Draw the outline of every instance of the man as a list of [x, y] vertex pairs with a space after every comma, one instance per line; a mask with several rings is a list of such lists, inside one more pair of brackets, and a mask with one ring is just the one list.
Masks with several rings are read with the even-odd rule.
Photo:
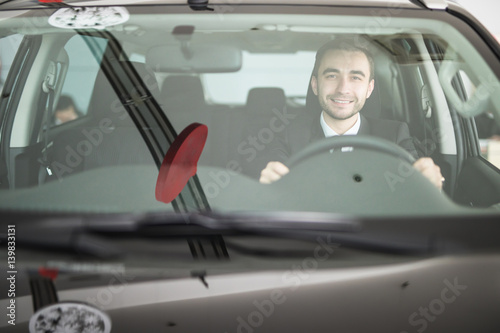
[[[331, 41], [321, 47], [316, 54], [316, 61], [310, 83], [310, 87], [317, 98], [322, 111], [313, 119], [309, 128], [304, 126], [304, 121], [300, 121], [286, 129], [284, 139], [277, 142], [277, 146], [272, 149], [276, 159], [269, 163], [261, 172], [259, 182], [268, 184], [278, 180], [290, 171], [283, 163], [286, 159], [312, 142], [328, 136], [365, 134], [376, 136], [388, 139], [400, 145], [418, 158], [410, 137], [407, 125], [400, 122], [377, 119], [369, 120], [359, 114], [374, 88], [374, 63], [371, 54], [363, 48], [344, 41]], [[440, 190], [444, 179], [441, 174], [440, 169], [431, 158], [425, 157], [418, 160], [412, 165]]]
[[62, 95], [59, 100], [56, 111], [54, 113], [53, 117], [53, 121], [54, 125], [59, 125], [76, 119], [80, 117], [81, 113], [77, 110], [73, 100], [70, 96]]

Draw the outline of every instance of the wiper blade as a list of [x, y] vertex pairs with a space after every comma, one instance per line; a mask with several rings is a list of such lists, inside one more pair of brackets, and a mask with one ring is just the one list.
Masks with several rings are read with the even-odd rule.
[[[45, 249], [68, 250], [101, 258], [112, 258], [124, 253], [112, 244], [106, 236], [133, 238], [196, 238], [230, 236], [253, 236], [302, 240], [314, 242], [320, 237], [327, 237], [330, 242], [338, 243], [340, 247], [365, 251], [398, 254], [424, 254], [437, 252], [442, 248], [431, 235], [406, 235], [399, 232], [387, 233], [364, 232], [361, 222], [354, 219], [330, 214], [277, 212], [268, 213], [225, 214], [209, 212], [205, 213], [170, 213], [137, 215], [129, 214], [105, 216], [90, 216], [78, 218], [55, 218], [26, 224], [21, 233], [22, 225], [18, 225], [18, 234], [17, 243], [21, 246], [28, 246]], [[242, 247], [234, 244], [228, 244], [228, 247], [240, 252], [256, 255], [267, 255], [268, 251], [257, 248]]]
[[[84, 232], [85, 228], [85, 224], [83, 218], [58, 218], [54, 219], [45, 219], [36, 223], [18, 224], [16, 236], [16, 245], [23, 247], [41, 248], [47, 250], [70, 252], [81, 254], [94, 256], [103, 259], [108, 259], [117, 257], [123, 254], [121, 250], [101, 237]], [[3, 234], [0, 237], [0, 243], [6, 243], [7, 235]]]
[[194, 220], [202, 223], [208, 227], [226, 228], [236, 229], [244, 231], [252, 231], [287, 230], [302, 230], [320, 231], [343, 232], [357, 232], [361, 230], [361, 224], [355, 219], [332, 214], [309, 212], [267, 212], [263, 213], [248, 212], [236, 214], [224, 214], [216, 213], [198, 214], [193, 216]]
[[[295, 212], [273, 212], [271, 213], [251, 213], [232, 215], [224, 215], [210, 214], [209, 217], [215, 221], [210, 221], [211, 227], [226, 228], [256, 235], [303, 240], [316, 242], [320, 239], [328, 239], [328, 243], [335, 243], [343, 247], [365, 251], [398, 254], [421, 254], [435, 252], [442, 249], [441, 244], [437, 244], [434, 237], [422, 235], [409, 235], [398, 232], [389, 234], [380, 232], [376, 233], [363, 231], [362, 222], [356, 219], [343, 216], [323, 213]], [[231, 243], [226, 242], [227, 247], [249, 254], [267, 254], [266, 250], [243, 248]]]
[[133, 232], [135, 236], [144, 233], [150, 234], [152, 230], [156, 236], [186, 236], [191, 233], [200, 234], [241, 233], [269, 234], [275, 232], [294, 231], [335, 232], [347, 233], [360, 232], [361, 224], [355, 220], [330, 214], [316, 213], [295, 213], [287, 212], [253, 213], [226, 214], [210, 212], [204, 213], [187, 213], [183, 214], [175, 213], [147, 214], [140, 216], [133, 216], [118, 218], [114, 217], [99, 219], [92, 218], [86, 221], [87, 230], [95, 232], [104, 232], [126, 233]]
[[[227, 214], [208, 212], [207, 213], [173, 214], [166, 214], [146, 215], [141, 218], [117, 223], [111, 220], [106, 223], [102, 221], [90, 221], [90, 230], [99, 232], [125, 234], [133, 233], [133, 237], [199, 237], [219, 235], [229, 236], [234, 235], [249, 235], [293, 239], [317, 242], [318, 237], [327, 237], [330, 242], [338, 243], [342, 247], [365, 251], [398, 254], [422, 254], [440, 251], [443, 247], [437, 243], [434, 237], [423, 235], [411, 235], [399, 233], [368, 233], [363, 230], [361, 221], [356, 219], [343, 216], [323, 213], [297, 212], [276, 212]], [[244, 247], [226, 241], [227, 246], [238, 252], [255, 255], [269, 255], [269, 251], [264, 249]]]

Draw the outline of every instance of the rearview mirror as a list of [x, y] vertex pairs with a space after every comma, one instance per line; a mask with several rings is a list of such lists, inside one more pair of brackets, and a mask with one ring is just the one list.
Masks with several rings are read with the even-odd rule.
[[178, 44], [174, 45], [164, 45], [156, 47], [150, 49], [146, 56], [146, 64], [158, 72], [183, 73], [206, 73], [229, 72], [235, 72], [241, 69], [242, 59], [242, 54], [241, 50], [235, 47], [221, 45], [205, 44], [192, 44], [185, 47]]

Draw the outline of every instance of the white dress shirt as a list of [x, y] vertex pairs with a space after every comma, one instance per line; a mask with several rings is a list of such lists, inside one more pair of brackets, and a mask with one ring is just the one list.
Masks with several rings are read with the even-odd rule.
[[[324, 119], [324, 112], [321, 112], [320, 119], [320, 124], [324, 133], [325, 137], [339, 136], [338, 135], [340, 134], [337, 133], [329, 126], [328, 125]], [[360, 127], [361, 122], [361, 118], [358, 113], [356, 123], [342, 135], [357, 135], [358, 132]], [[352, 147], [343, 147], [340, 151], [345, 152], [352, 151]]]

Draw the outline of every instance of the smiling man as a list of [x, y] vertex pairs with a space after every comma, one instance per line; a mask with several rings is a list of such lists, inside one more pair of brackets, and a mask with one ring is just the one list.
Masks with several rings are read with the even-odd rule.
[[[283, 138], [277, 139], [272, 151], [273, 158], [261, 172], [259, 182], [266, 184], [276, 181], [289, 172], [284, 163], [290, 156], [299, 151], [309, 144], [322, 138], [339, 135], [370, 135], [380, 137], [391, 141], [399, 145], [412, 154], [415, 158], [419, 157], [414, 146], [406, 123], [391, 120], [371, 119], [362, 116], [360, 112], [373, 91], [375, 83], [374, 78], [374, 61], [369, 51], [344, 40], [335, 40], [325, 44], [318, 50], [310, 84], [310, 88], [318, 100], [321, 111], [313, 115], [312, 121], [305, 118], [298, 120], [286, 129]], [[442, 188], [443, 178], [439, 168], [431, 158], [425, 157], [419, 159], [412, 165], [438, 188]]]

